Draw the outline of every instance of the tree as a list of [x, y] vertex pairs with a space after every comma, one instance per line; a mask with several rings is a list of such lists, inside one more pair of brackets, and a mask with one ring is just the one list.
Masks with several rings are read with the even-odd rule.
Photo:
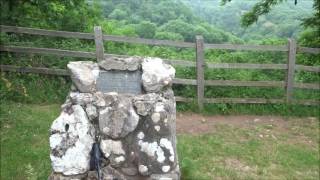
[[113, 19], [120, 20], [127, 18], [128, 16], [127, 12], [120, 9], [115, 9], [109, 16], [109, 18]]
[[0, 20], [2, 24], [11, 25], [54, 29], [74, 31], [85, 31], [88, 26], [89, 25], [93, 26], [101, 17], [101, 12], [98, 8], [95, 3], [91, 6], [89, 6], [87, 1], [83, 0], [73, 0], [65, 1], [49, 0], [45, 1], [35, 0], [12, 0], [8, 1], [4, 0], [0, 0], [1, 13]]
[[184, 39], [182, 35], [178, 33], [168, 32], [156, 32], [155, 37], [155, 39], [166, 40], [172, 40], [179, 41], [183, 41]]
[[150, 22], [151, 21], [142, 21], [141, 23], [136, 26], [136, 31], [139, 36], [145, 38], [153, 38], [155, 34], [156, 29], [156, 25], [155, 24]]
[[[246, 27], [249, 26], [254, 23], [258, 21], [259, 16], [269, 13], [272, 8], [278, 4], [282, 3], [283, 2], [287, 0], [260, 0], [259, 2], [255, 4], [251, 10], [243, 15], [241, 20], [241, 24]], [[316, 28], [319, 33], [320, 31], [320, 0], [314, 0], [314, 6], [315, 12], [312, 17], [304, 19], [303, 26], [304, 24], [307, 28], [308, 27]], [[224, 6], [227, 2], [231, 2], [233, 0], [221, 0], [222, 4]], [[297, 4], [297, 0], [294, 0], [294, 3]]]

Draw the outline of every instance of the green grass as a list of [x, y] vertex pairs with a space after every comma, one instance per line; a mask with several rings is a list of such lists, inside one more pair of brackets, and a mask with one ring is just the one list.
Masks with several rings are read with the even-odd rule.
[[[210, 134], [194, 136], [188, 135], [178, 135], [178, 149], [180, 165], [183, 179], [277, 179], [318, 179], [319, 175], [319, 154], [318, 150], [319, 134], [319, 119], [301, 118], [299, 119], [288, 119], [288, 124], [285, 129], [278, 127], [263, 125], [259, 125], [241, 128], [229, 125], [216, 125], [214, 133]], [[52, 121], [58, 116], [60, 110], [59, 105], [40, 105], [24, 104], [2, 101], [0, 108], [1, 136], [1, 175], [0, 179], [6, 180], [7, 179], [46, 179], [51, 171], [49, 156], [48, 131]], [[277, 138], [275, 139], [270, 135], [272, 134]], [[264, 138], [259, 137], [263, 134]]]
[[258, 134], [267, 129], [262, 128], [255, 131], [246, 129], [235, 128], [228, 125], [220, 125], [215, 128], [219, 129], [215, 133], [197, 136], [183, 135], [179, 136], [178, 149], [183, 179], [318, 179], [319, 175], [319, 156], [317, 143], [319, 138], [317, 133], [319, 129], [310, 127], [318, 124], [310, 124], [304, 131], [312, 132], [313, 136], [307, 137], [314, 140], [312, 145], [307, 145], [295, 138], [293, 143], [289, 139], [294, 137], [290, 132], [280, 133], [275, 136], [277, 140], [270, 137], [266, 138], [260, 138]]
[[3, 102], [1, 106], [1, 179], [46, 179], [50, 170], [49, 149], [48, 140], [49, 130], [51, 123], [57, 116], [59, 112], [59, 105], [47, 105], [43, 106], [37, 105], [30, 105], [15, 103]]

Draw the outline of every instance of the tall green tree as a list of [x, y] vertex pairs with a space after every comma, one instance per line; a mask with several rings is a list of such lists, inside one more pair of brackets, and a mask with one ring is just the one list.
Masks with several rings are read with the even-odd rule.
[[98, 5], [94, 3], [92, 6], [88, 4], [88, 1], [84, 0], [45, 0], [47, 1], [39, 0], [0, 0], [1, 14], [0, 18], [1, 24], [10, 25], [21, 26], [34, 27], [54, 29], [74, 31], [85, 31], [87, 27], [91, 26], [97, 22], [98, 22], [102, 15], [101, 11]]
[[[261, 0], [255, 4], [250, 11], [246, 12], [242, 17], [241, 22], [243, 26], [248, 26], [258, 21], [258, 18], [262, 15], [269, 13], [273, 7], [287, 0]], [[312, 17], [304, 19], [304, 20], [303, 24], [308, 27], [312, 27], [317, 28], [319, 32], [320, 30], [320, 0], [314, 0], [314, 4], [313, 6], [315, 11]], [[228, 2], [230, 2], [233, 0], [222, 0], [222, 5], [224, 5]], [[294, 0], [294, 3], [297, 4], [299, 0]]]

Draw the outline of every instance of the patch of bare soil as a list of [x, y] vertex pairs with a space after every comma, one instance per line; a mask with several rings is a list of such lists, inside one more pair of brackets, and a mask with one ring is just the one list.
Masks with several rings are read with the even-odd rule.
[[212, 133], [216, 131], [216, 125], [220, 125], [222, 124], [229, 125], [234, 127], [243, 128], [249, 128], [247, 129], [255, 128], [260, 125], [261, 126], [266, 126], [266, 128], [271, 127], [268, 129], [275, 129], [283, 131], [290, 131], [291, 127], [290, 123], [295, 122], [304, 121], [306, 124], [309, 121], [318, 121], [317, 118], [312, 117], [302, 118], [285, 117], [275, 116], [256, 116], [248, 115], [226, 116], [218, 115], [212, 116], [208, 116], [192, 113], [177, 113], [177, 133], [180, 134], [194, 134], [192, 135], [201, 134]]

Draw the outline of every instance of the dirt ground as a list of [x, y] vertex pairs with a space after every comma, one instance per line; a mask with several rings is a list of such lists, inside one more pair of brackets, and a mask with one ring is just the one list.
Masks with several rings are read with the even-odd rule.
[[306, 123], [310, 123], [310, 121], [317, 124], [318, 119], [315, 117], [296, 118], [292, 117], [268, 116], [258, 116], [246, 115], [228, 116], [224, 115], [208, 116], [198, 114], [190, 113], [177, 113], [177, 122], [176, 120], [177, 125], [176, 129], [178, 134], [192, 134], [194, 135], [199, 134], [212, 133], [218, 130], [215, 125], [222, 124], [230, 125], [234, 127], [243, 128], [253, 128], [259, 125], [270, 126], [270, 129], [277, 129], [283, 131], [287, 131], [291, 129], [293, 123], [299, 121], [303, 121]]

